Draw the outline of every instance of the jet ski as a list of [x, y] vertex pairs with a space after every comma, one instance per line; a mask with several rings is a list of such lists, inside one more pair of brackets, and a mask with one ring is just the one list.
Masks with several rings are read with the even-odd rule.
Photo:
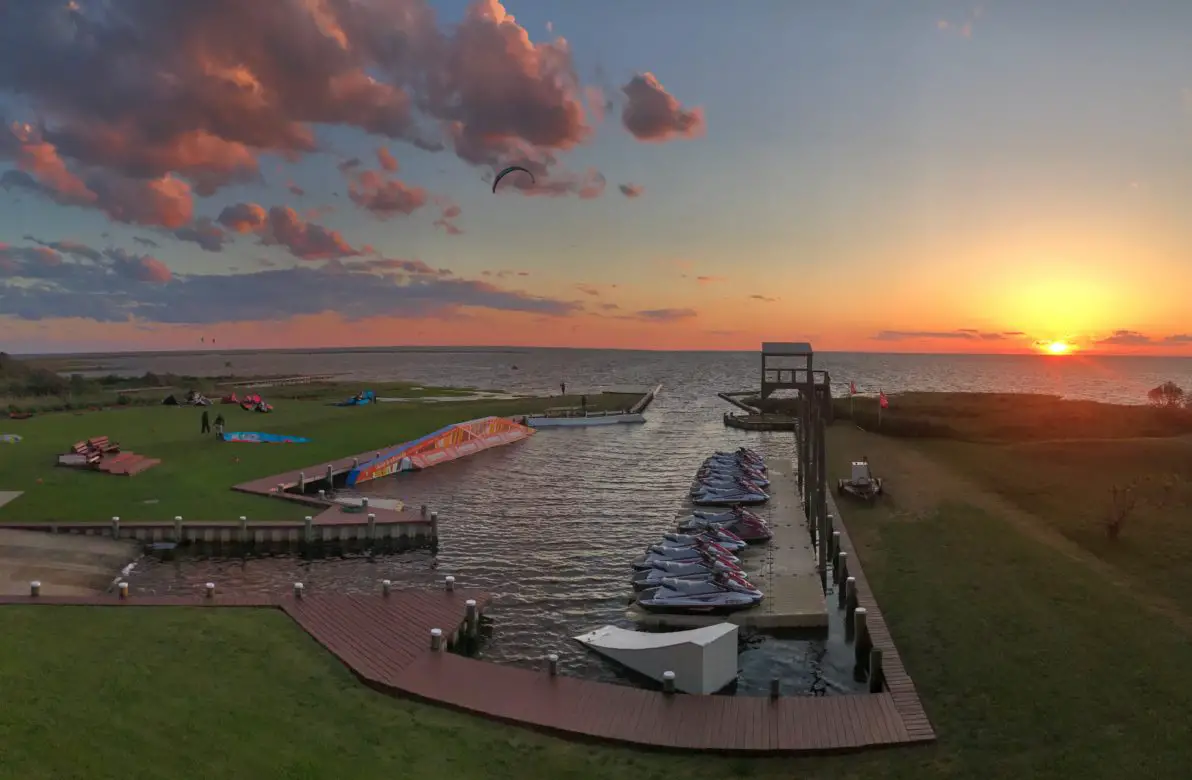
[[714, 514], [706, 512], [696, 512], [680, 519], [677, 526], [681, 533], [696, 533], [711, 529], [721, 530], [731, 532], [746, 543], [757, 543], [771, 540], [773, 532], [764, 520], [743, 507], [735, 507], [727, 512]]
[[742, 447], [730, 452], [716, 450], [711, 457], [734, 457], [746, 460], [750, 460], [760, 462], [764, 460], [761, 454], [757, 451], [750, 448]]
[[722, 488], [702, 486], [698, 492], [693, 492], [691, 497], [694, 504], [701, 505], [731, 506], [741, 504], [752, 505], [766, 503], [770, 497], [760, 488], [746, 486], [739, 484], [736, 487]]
[[741, 569], [722, 561], [714, 561], [710, 563], [663, 561], [655, 564], [652, 568], [635, 571], [631, 578], [631, 583], [635, 591], [640, 591], [648, 588], [660, 586], [663, 580], [668, 578], [706, 580], [718, 573], [741, 573]]
[[721, 478], [696, 479], [693, 483], [689, 493], [693, 495], [708, 490], [730, 490], [739, 488], [750, 492], [762, 492], [765, 486], [740, 477]]
[[652, 568], [657, 562], [706, 562], [721, 561], [739, 567], [740, 559], [713, 543], [707, 543], [685, 547], [667, 547], [660, 545], [654, 545], [647, 549], [645, 554], [634, 560], [633, 569], [645, 569]]
[[697, 478], [745, 478], [764, 487], [769, 485], [768, 478], [762, 473], [751, 468], [741, 467], [703, 466], [697, 472]]
[[666, 533], [660, 546], [671, 547], [681, 547], [692, 546], [700, 542], [713, 542], [732, 554], [738, 552], [746, 547], [746, 543], [734, 534], [719, 528], [710, 528], [693, 534], [677, 533]]
[[763, 593], [741, 576], [729, 574], [723, 574], [706, 581], [665, 578], [660, 586], [643, 591], [638, 599], [638, 606], [652, 612], [691, 613], [726, 613], [748, 608], [761, 603]]

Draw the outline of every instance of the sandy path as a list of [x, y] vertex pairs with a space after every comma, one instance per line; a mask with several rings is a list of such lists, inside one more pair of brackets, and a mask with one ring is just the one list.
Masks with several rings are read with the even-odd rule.
[[1092, 554], [1050, 527], [1039, 517], [1020, 508], [981, 486], [955, 469], [916, 448], [911, 441], [877, 436], [845, 423], [829, 427], [828, 444], [832, 458], [851, 458], [866, 454], [874, 464], [874, 471], [888, 483], [886, 500], [893, 505], [895, 519], [913, 521], [934, 510], [940, 503], [954, 501], [974, 506], [992, 517], [1002, 520], [1032, 540], [1095, 572], [1102, 580], [1128, 593], [1144, 608], [1171, 621], [1187, 633], [1192, 634], [1192, 619], [1174, 602], [1156, 593], [1154, 588], [1126, 574]]
[[84, 595], [103, 592], [124, 567], [139, 555], [138, 546], [130, 541], [116, 541], [102, 537], [0, 529], [0, 595], [27, 595], [30, 581], [41, 581], [43, 595]]

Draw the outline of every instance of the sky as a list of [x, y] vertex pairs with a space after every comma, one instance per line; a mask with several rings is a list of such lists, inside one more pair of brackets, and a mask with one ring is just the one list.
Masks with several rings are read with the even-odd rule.
[[662, 349], [756, 349], [762, 340], [809, 340], [820, 350], [918, 352], [1031, 352], [1059, 341], [1077, 351], [1192, 356], [1192, 45], [1192, 4], [1182, 0], [838, 0], [828, 3], [757, 0], [727, 6], [705, 0], [554, 2], [547, 0], [203, 0], [17, 0], [0, 5], [0, 350], [18, 353], [165, 349], [439, 345], [563, 346]]

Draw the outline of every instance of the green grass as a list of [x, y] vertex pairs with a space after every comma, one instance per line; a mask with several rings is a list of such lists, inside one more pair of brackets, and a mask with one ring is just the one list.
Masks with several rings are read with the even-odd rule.
[[[116, 515], [125, 520], [167, 520], [178, 514], [189, 520], [228, 520], [243, 515], [260, 520], [299, 519], [310, 511], [296, 504], [230, 491], [232, 485], [401, 443], [455, 422], [486, 416], [528, 413], [559, 405], [579, 404], [578, 397], [525, 398], [503, 401], [420, 403], [383, 403], [354, 407], [335, 407], [316, 400], [275, 400], [275, 411], [268, 415], [245, 411], [234, 405], [216, 405], [208, 408], [211, 419], [223, 413], [227, 431], [257, 431], [309, 437], [309, 444], [257, 445], [218, 442], [213, 436], [200, 434], [200, 408], [159, 406], [111, 409], [93, 412], [47, 414], [20, 421], [0, 421], [0, 432], [21, 434], [21, 443], [0, 445], [0, 490], [24, 490], [24, 495], [0, 509], [0, 522], [101, 521]], [[55, 466], [57, 457], [77, 441], [107, 435], [125, 449], [162, 460], [162, 464], [130, 478]], [[590, 408], [623, 403], [621, 396], [593, 396]]]
[[899, 519], [889, 502], [870, 508], [846, 507], [848, 526], [902, 653], [941, 737], [937, 745], [831, 758], [747, 760], [660, 755], [577, 745], [425, 706], [389, 699], [360, 687], [332, 658], [279, 614], [254, 611], [151, 609], [0, 608], [0, 740], [6, 745], [0, 776], [26, 780], [78, 776], [99, 780], [193, 776], [198, 765], [206, 776], [228, 778], [351, 778], [581, 780], [746, 778], [844, 780], [959, 778], [966, 780], [1185, 778], [1192, 731], [1192, 652], [1182, 631], [1151, 614], [1131, 594], [1105, 585], [1088, 568], [1020, 535], [1012, 526], [962, 503], [943, 503], [914, 520]]

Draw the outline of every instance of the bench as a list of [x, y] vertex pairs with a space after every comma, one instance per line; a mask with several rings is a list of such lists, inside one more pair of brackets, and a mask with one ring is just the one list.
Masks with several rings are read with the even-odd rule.
[[88, 441], [90, 448], [103, 454], [119, 452], [120, 448], [118, 443], [110, 441], [108, 437], [104, 436], [92, 439]]

